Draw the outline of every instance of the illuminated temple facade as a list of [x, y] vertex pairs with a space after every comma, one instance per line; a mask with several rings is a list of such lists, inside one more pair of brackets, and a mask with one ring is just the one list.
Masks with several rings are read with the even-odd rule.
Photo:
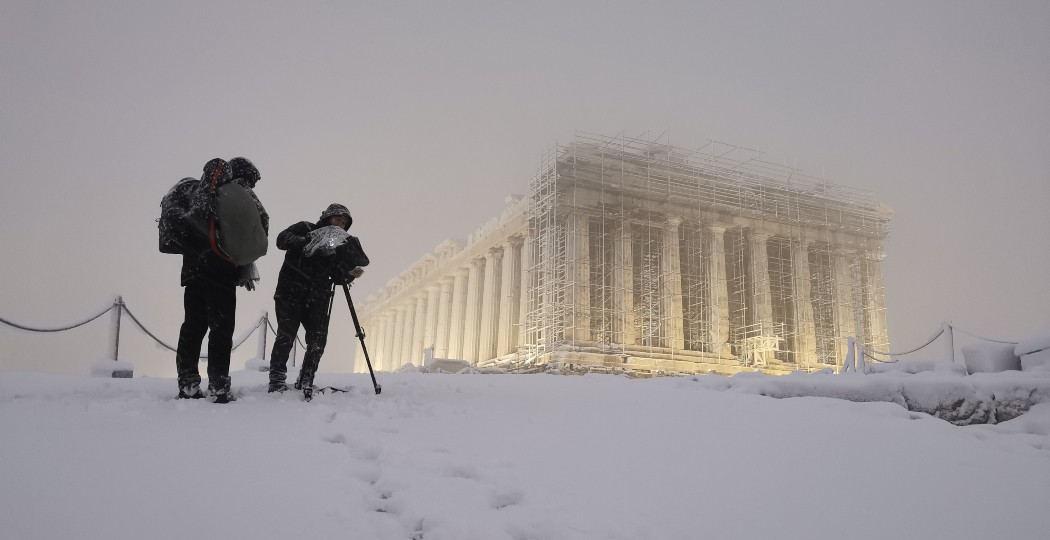
[[[693, 150], [631, 138], [578, 135], [573, 143], [551, 147], [528, 186], [528, 196], [510, 196], [502, 213], [472, 233], [464, 243], [445, 241], [365, 301], [360, 310], [373, 367], [381, 371], [424, 362], [424, 350], [430, 348], [432, 356], [522, 372], [546, 370], [620, 372], [643, 376], [666, 374], [811, 371], [842, 366], [849, 336], [875, 350], [889, 349], [881, 265], [891, 212], [869, 193], [807, 177], [796, 170], [763, 161], [759, 153], [714, 142]], [[360, 349], [355, 369], [366, 370]]]

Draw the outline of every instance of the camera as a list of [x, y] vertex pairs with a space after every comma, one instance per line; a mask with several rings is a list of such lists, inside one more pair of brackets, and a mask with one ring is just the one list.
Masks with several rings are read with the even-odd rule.
[[333, 282], [338, 285], [349, 284], [353, 282], [353, 280], [359, 277], [364, 273], [363, 269], [357, 266], [352, 267], [348, 264], [336, 264], [336, 265], [331, 275]]

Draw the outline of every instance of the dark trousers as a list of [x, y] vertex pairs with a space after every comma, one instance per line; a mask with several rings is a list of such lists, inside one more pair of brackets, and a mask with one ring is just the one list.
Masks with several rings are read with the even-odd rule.
[[210, 331], [208, 342], [208, 366], [209, 386], [228, 389], [230, 358], [235, 321], [236, 299], [236, 286], [232, 284], [220, 284], [203, 276], [186, 283], [184, 294], [184, 320], [180, 331], [176, 358], [178, 378], [180, 387], [199, 384], [201, 379], [198, 369], [201, 348], [205, 334]]
[[306, 385], [312, 385], [313, 378], [327, 342], [331, 295], [329, 289], [319, 289], [291, 288], [283, 290], [279, 288], [275, 295], [275, 308], [278, 324], [277, 334], [271, 353], [269, 376], [272, 383], [285, 382], [287, 377], [287, 360], [300, 325], [306, 330], [306, 350], [300, 370], [300, 380]]

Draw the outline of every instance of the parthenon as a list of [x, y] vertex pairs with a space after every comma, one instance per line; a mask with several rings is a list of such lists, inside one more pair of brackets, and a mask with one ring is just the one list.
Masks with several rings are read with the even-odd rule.
[[[555, 368], [646, 375], [759, 371], [772, 374], [839, 368], [845, 358], [848, 336], [874, 350], [889, 350], [881, 266], [891, 212], [868, 192], [830, 183], [764, 159], [760, 152], [711, 140], [691, 150], [640, 138], [578, 134], [570, 144], [555, 144], [545, 155], [524, 196], [510, 196], [503, 211], [460, 243], [445, 241], [364, 302], [360, 312], [374, 368], [391, 371], [407, 364], [421, 365], [427, 348], [433, 356], [523, 372]], [[365, 370], [360, 349], [355, 369]]]

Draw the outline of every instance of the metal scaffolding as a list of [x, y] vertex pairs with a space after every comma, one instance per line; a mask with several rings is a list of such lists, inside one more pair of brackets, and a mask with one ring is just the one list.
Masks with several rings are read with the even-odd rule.
[[681, 361], [706, 366], [702, 371], [724, 371], [723, 366], [799, 369], [816, 369], [841, 364], [844, 336], [854, 336], [880, 351], [888, 347], [880, 263], [891, 214], [870, 192], [839, 186], [763, 159], [760, 152], [711, 140], [695, 149], [677, 148], [659, 140], [578, 133], [573, 143], [550, 147], [530, 184], [527, 213], [525, 292], [520, 351], [533, 361], [571, 363], [587, 355], [605, 365], [622, 364], [653, 373], [683, 371]]

